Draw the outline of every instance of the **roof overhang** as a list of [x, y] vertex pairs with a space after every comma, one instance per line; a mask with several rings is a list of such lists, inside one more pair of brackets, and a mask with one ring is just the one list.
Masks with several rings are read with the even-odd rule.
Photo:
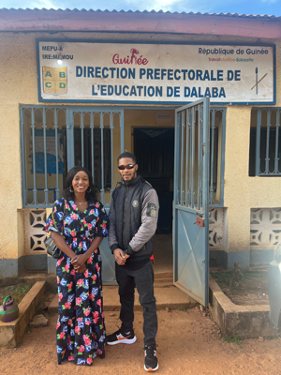
[[0, 32], [7, 32], [98, 32], [141, 33], [158, 33], [181, 34], [214, 35], [272, 39], [277, 39], [281, 37], [281, 17], [267, 16], [254, 16], [223, 14], [216, 14], [155, 12], [108, 11], [78, 10], [58, 10], [36, 9], [30, 10], [0, 9]]

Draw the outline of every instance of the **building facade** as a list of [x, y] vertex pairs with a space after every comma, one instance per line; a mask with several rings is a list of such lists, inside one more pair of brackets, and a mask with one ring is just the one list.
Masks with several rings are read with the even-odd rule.
[[[61, 193], [66, 172], [74, 165], [82, 165], [91, 170], [100, 189], [102, 202], [109, 208], [111, 194], [119, 178], [115, 159], [124, 150], [135, 153], [143, 176], [157, 189], [162, 209], [159, 221], [158, 234], [172, 234], [174, 179], [174, 145], [175, 109], [206, 96], [210, 98], [209, 208], [210, 212], [209, 243], [210, 266], [232, 267], [237, 260], [243, 268], [258, 264], [268, 264], [273, 258], [273, 250], [280, 240], [281, 226], [281, 203], [278, 192], [281, 187], [280, 77], [281, 65], [281, 18], [266, 16], [148, 12], [123, 12], [63, 10], [1, 10], [0, 12], [0, 97], [0, 158], [1, 162], [0, 197], [1, 216], [0, 221], [0, 277], [16, 277], [25, 270], [46, 270], [53, 274], [55, 263], [46, 254], [42, 226], [53, 202]], [[103, 244], [104, 266], [111, 280], [112, 259], [105, 240]], [[194, 183], [198, 185], [195, 162], [194, 167]]]

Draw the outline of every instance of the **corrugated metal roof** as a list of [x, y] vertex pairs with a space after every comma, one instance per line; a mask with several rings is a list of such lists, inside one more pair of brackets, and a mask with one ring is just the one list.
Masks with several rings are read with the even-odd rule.
[[3, 11], [25, 11], [23, 12], [32, 11], [42, 11], [65, 12], [89, 12], [112, 13], [141, 13], [174, 14], [179, 14], [205, 16], [219, 16], [228, 17], [251, 18], [274, 19], [280, 19], [281, 16], [269, 15], [266, 14], [262, 15], [245, 14], [231, 13], [213, 13], [203, 12], [205, 13], [197, 12], [174, 12], [159, 10], [160, 11], [153, 10], [149, 11], [145, 10], [143, 11], [135, 10], [137, 11], [129, 10], [107, 10], [109, 9], [104, 10], [96, 9], [98, 10], [90, 9], [76, 9], [78, 8], [70, 9], [69, 8], [63, 9], [59, 8], [57, 9], [49, 8], [51, 9], [41, 8], [42, 9], [36, 8], [31, 9], [29, 8], [24, 9], [20, 8], [17, 9], [13, 8], [0, 8], [0, 12]]

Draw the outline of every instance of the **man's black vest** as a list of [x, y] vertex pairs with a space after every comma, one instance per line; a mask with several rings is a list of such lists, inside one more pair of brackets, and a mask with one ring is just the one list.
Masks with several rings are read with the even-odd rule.
[[[144, 197], [148, 190], [153, 189], [144, 179], [137, 175], [137, 178], [133, 180], [127, 185], [122, 181], [120, 186], [115, 189], [112, 196], [115, 210], [115, 226], [118, 243], [121, 249], [126, 250], [129, 244], [129, 243], [136, 233], [141, 225], [142, 205]], [[150, 257], [153, 253], [153, 236], [141, 249], [132, 256], [132, 258], [137, 257], [138, 260]]]

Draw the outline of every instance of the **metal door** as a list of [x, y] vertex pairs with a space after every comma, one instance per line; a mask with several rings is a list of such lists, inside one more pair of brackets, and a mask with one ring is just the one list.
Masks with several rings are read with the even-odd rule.
[[[121, 109], [98, 108], [88, 107], [74, 107], [70, 111], [70, 125], [67, 129], [67, 152], [68, 170], [75, 165], [80, 165], [91, 171], [95, 183], [99, 188], [102, 202], [108, 212], [110, 207], [111, 195], [114, 189], [114, 169], [116, 169], [116, 161], [118, 156], [124, 152], [124, 111]], [[103, 284], [115, 284], [115, 261], [108, 244], [108, 240], [106, 237], [101, 243], [100, 247], [102, 262]]]
[[174, 179], [174, 204], [173, 237], [174, 260], [173, 264], [174, 270], [174, 284], [206, 307], [208, 303], [209, 243], [209, 115], [209, 98], [204, 98], [176, 110], [175, 117], [175, 156]]

